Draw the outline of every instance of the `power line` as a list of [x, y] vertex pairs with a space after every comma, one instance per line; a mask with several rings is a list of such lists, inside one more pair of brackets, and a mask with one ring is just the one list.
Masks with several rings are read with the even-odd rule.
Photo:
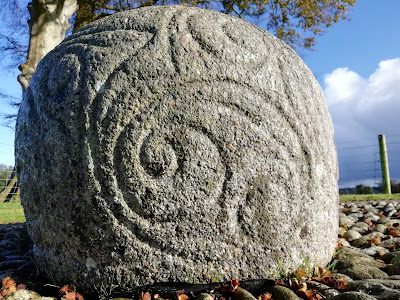
[[340, 151], [354, 149], [364, 148], [373, 147], [377, 147], [376, 143], [375, 145], [369, 145], [359, 146], [344, 148], [339, 148], [336, 150]]

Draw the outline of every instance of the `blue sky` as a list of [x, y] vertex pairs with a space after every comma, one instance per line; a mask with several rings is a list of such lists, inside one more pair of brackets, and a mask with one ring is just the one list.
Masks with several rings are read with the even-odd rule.
[[[358, 0], [357, 4], [352, 8], [349, 14], [351, 21], [342, 21], [331, 28], [322, 36], [317, 37], [317, 44], [314, 51], [300, 50], [299, 53], [316, 77], [325, 93], [335, 128], [335, 142], [338, 149], [338, 158], [340, 170], [340, 179], [339, 183], [341, 187], [350, 186], [360, 183], [372, 185], [381, 180], [378, 149], [378, 134], [386, 133], [391, 177], [400, 180], [400, 120], [400, 43], [400, 0]], [[14, 132], [10, 129], [0, 126], [0, 163], [10, 165], [14, 164], [13, 151]], [[17, 72], [0, 71], [0, 92], [6, 92], [19, 96], [21, 89], [16, 79]], [[0, 101], [0, 114], [6, 114], [14, 111], [6, 104]]]

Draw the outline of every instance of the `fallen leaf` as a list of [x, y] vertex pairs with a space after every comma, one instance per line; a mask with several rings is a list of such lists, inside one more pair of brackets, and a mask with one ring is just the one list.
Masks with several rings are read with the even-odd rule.
[[373, 239], [369, 240], [368, 239], [368, 244], [371, 246], [373, 243], [375, 246], [379, 246], [383, 245], [381, 243], [381, 237], [379, 236], [375, 236]]
[[2, 286], [0, 290], [0, 299], [4, 299], [7, 295], [14, 293], [17, 290], [15, 281], [9, 277], [5, 277], [2, 281]]
[[350, 211], [350, 207], [346, 205], [345, 205], [343, 209], [342, 208], [342, 212], [346, 214]]
[[[182, 292], [184, 291], [180, 291], [177, 296], [177, 299], [180, 300], [189, 300], [189, 297]], [[142, 300], [146, 300], [148, 299], [144, 299]]]
[[395, 228], [390, 228], [389, 233], [391, 235], [394, 237], [400, 237], [400, 230]]
[[151, 296], [149, 292], [143, 293], [143, 291], [139, 297], [140, 300], [151, 300]]
[[84, 300], [83, 296], [76, 292], [76, 290], [75, 286], [64, 286], [59, 290], [64, 294], [61, 299], [62, 300]]
[[16, 289], [19, 290], [26, 289], [26, 285], [22, 284], [18, 284], [20, 285], [17, 285]]
[[369, 219], [365, 220], [364, 222], [368, 224], [369, 228], [371, 231], [375, 228], [375, 224]]
[[68, 286], [66, 285], [64, 286], [59, 290], [64, 293], [75, 292], [76, 290], [75, 286]]
[[293, 272], [293, 276], [298, 279], [305, 277], [307, 275], [306, 271], [299, 269]]
[[6, 287], [15, 286], [15, 281], [9, 277], [5, 277], [4, 279], [3, 277], [2, 283], [2, 287]]
[[231, 285], [229, 290], [230, 292], [234, 292], [238, 287], [239, 286], [239, 282], [235, 279], [231, 280]]
[[307, 290], [305, 291], [300, 291], [296, 294], [299, 296], [303, 299], [308, 300], [318, 300], [323, 299], [321, 295], [316, 291], [312, 290]]
[[305, 292], [307, 289], [307, 284], [304, 282], [303, 282], [299, 284], [298, 289], [297, 291], [301, 291]]
[[272, 300], [270, 299], [274, 300], [272, 298], [272, 295], [268, 293], [266, 293], [258, 297], [258, 300]]

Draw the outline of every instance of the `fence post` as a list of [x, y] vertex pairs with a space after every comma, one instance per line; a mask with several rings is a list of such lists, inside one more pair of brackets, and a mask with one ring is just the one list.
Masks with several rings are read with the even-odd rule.
[[382, 173], [382, 177], [383, 193], [386, 194], [391, 194], [390, 180], [389, 167], [387, 153], [386, 143], [386, 139], [384, 134], [378, 136], [379, 141], [380, 157]]

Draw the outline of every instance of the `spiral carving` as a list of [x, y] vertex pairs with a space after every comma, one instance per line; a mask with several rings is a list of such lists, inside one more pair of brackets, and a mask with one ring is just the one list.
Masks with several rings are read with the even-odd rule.
[[69, 274], [74, 274], [75, 282], [84, 282], [88, 288], [116, 274], [120, 285], [146, 284], [150, 281], [182, 281], [189, 271], [199, 280], [216, 265], [226, 277], [267, 277], [279, 258], [296, 267], [304, 255], [323, 265], [331, 256], [330, 250], [321, 251], [320, 244], [334, 244], [337, 231], [319, 236], [320, 228], [333, 228], [337, 222], [334, 213], [337, 171], [335, 161], [332, 127], [322, 93], [311, 73], [291, 49], [267, 33], [241, 20], [201, 9], [167, 6], [145, 8], [102, 19], [68, 38], [42, 61], [22, 104], [17, 136], [18, 162], [22, 171], [19, 175], [26, 190], [26, 207], [37, 258], [44, 257], [43, 265], [69, 279]]

